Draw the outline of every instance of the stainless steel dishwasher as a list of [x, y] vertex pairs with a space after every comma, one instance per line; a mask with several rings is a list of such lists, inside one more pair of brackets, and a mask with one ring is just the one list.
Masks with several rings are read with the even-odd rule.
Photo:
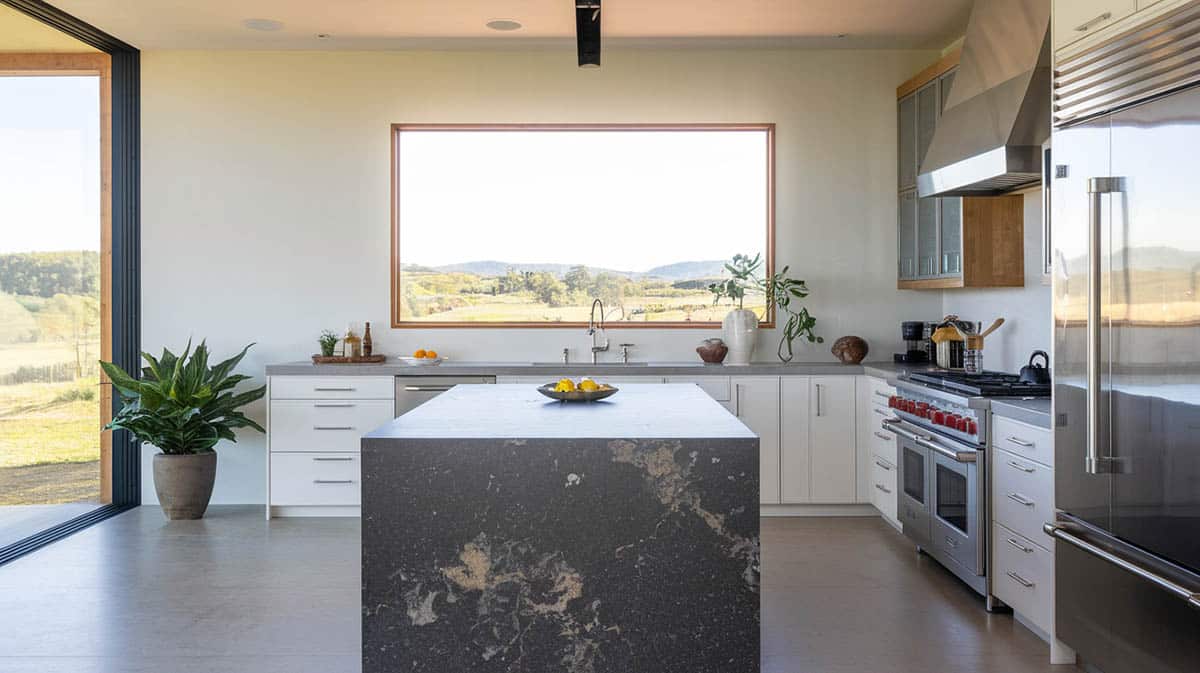
[[495, 376], [414, 376], [404, 375], [395, 377], [395, 416], [398, 417], [457, 385], [495, 384]]

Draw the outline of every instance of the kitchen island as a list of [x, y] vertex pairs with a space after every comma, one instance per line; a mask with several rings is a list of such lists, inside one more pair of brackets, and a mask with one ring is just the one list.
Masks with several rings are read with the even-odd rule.
[[758, 437], [694, 385], [628, 385], [610, 399], [592, 403], [558, 403], [541, 396], [532, 385], [458, 386], [362, 439], [362, 543], [363, 671], [496, 672], [752, 673], [759, 670], [759, 494]]

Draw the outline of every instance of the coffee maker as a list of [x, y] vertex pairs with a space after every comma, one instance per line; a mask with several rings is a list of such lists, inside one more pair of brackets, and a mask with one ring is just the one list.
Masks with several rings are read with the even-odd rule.
[[936, 323], [921, 321], [903, 321], [901, 325], [902, 338], [906, 343], [906, 349], [904, 353], [894, 353], [894, 362], [898, 363], [913, 364], [929, 363], [933, 361], [933, 344], [930, 338]]

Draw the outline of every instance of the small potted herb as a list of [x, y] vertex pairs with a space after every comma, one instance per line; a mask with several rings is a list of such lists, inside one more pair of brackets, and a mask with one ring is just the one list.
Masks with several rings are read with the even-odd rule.
[[339, 340], [337, 334], [329, 330], [324, 330], [319, 337], [319, 343], [322, 357], [330, 357], [334, 355], [336, 345]]

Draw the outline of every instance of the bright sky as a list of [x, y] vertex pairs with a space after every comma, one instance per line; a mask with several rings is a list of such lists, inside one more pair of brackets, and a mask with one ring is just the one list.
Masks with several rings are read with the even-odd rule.
[[99, 249], [100, 227], [99, 98], [98, 77], [38, 77], [0, 76], [0, 253], [38, 251]]
[[767, 200], [766, 132], [650, 131], [404, 131], [400, 143], [400, 251], [402, 263], [432, 266], [482, 260], [527, 263], [579, 264], [625, 271], [640, 271], [674, 262], [726, 259], [738, 252], [754, 254], [765, 249]]

